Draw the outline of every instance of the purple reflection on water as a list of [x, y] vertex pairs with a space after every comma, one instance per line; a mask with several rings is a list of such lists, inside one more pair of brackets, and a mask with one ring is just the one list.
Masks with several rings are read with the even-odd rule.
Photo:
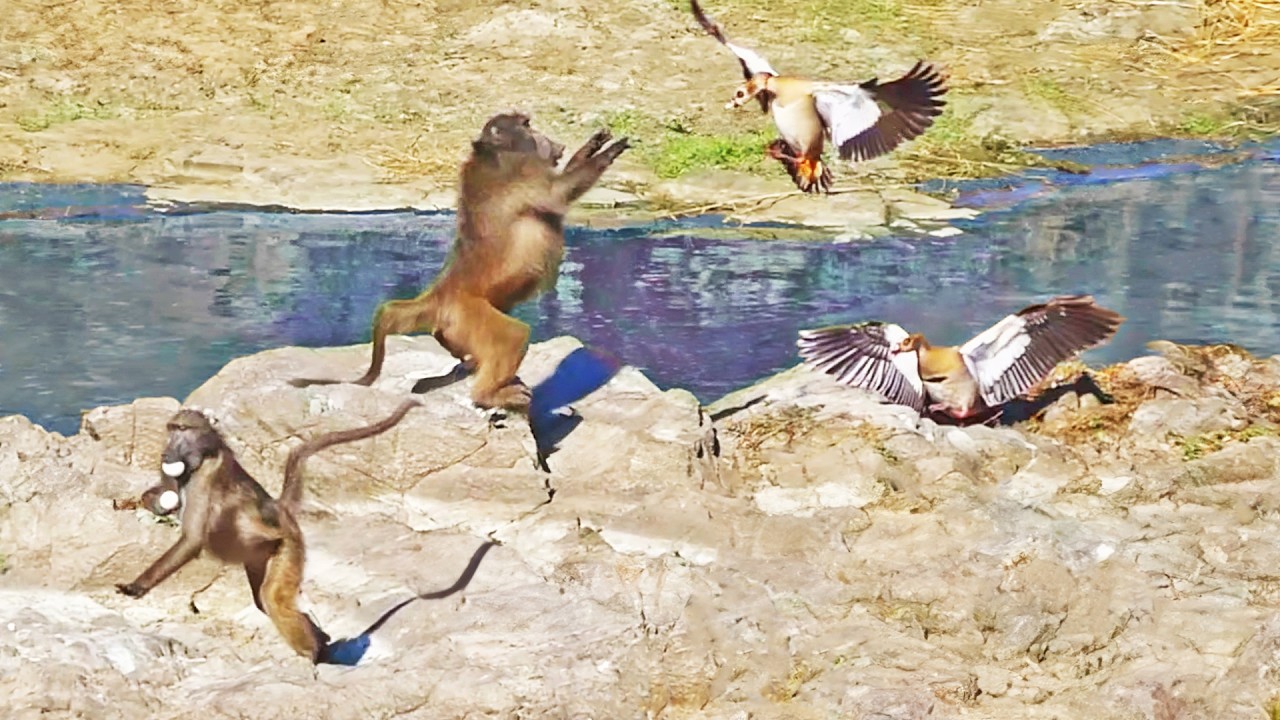
[[[569, 333], [640, 368], [662, 387], [685, 387], [707, 402], [795, 363], [794, 336], [799, 328], [876, 318], [896, 321], [944, 342], [960, 342], [1015, 309], [1054, 293], [1091, 292], [1129, 318], [1113, 342], [1088, 356], [1095, 363], [1144, 354], [1144, 343], [1155, 338], [1197, 342], [1235, 341], [1259, 353], [1280, 353], [1280, 256], [1280, 165], [1261, 158], [1250, 163], [1186, 172], [1111, 173], [1126, 179], [1058, 186], [994, 208], [965, 226], [967, 234], [946, 240], [893, 238], [853, 244], [710, 239], [700, 230], [714, 219], [605, 232], [571, 228], [565, 262], [555, 291], [518, 309], [517, 315], [533, 326], [534, 341]], [[385, 298], [414, 296], [435, 277], [452, 236], [452, 215], [311, 215], [221, 211], [162, 217], [137, 210], [141, 198], [133, 188], [0, 186], [0, 211], [59, 205], [99, 208], [94, 217], [0, 221], [0, 414], [21, 413], [60, 432], [75, 432], [80, 409], [156, 395], [183, 397], [235, 357], [288, 343], [315, 346], [366, 342], [371, 313]]]

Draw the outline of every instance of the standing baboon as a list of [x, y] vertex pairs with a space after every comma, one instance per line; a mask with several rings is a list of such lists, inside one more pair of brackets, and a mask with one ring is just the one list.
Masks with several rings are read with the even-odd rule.
[[[555, 284], [564, 248], [563, 219], [571, 203], [592, 187], [615, 159], [630, 145], [624, 137], [603, 148], [612, 137], [608, 130], [597, 131], [570, 159], [562, 172], [555, 168], [564, 148], [530, 126], [527, 115], [499, 113], [487, 122], [461, 169], [457, 237], [445, 267], [430, 288], [414, 299], [386, 301], [375, 313], [372, 330], [373, 357], [368, 372], [354, 383], [368, 386], [379, 376], [384, 359], [387, 335], [432, 331], [435, 338], [475, 376], [472, 399], [481, 408], [528, 409], [530, 390], [515, 376], [528, 348], [529, 326], [508, 315], [515, 306]], [[296, 379], [290, 382], [298, 387], [339, 382], [335, 380]]]

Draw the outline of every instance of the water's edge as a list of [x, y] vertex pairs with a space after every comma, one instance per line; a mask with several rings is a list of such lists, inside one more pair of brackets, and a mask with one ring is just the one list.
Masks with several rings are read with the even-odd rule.
[[[1280, 309], [1271, 298], [1280, 283], [1280, 256], [1273, 257], [1279, 191], [1268, 170], [1280, 159], [1280, 143], [1225, 148], [1211, 143], [1165, 141], [1129, 146], [1053, 149], [1066, 159], [1096, 161], [1089, 173], [1036, 172], [1008, 178], [942, 184], [958, 206], [980, 208], [980, 216], [955, 222], [966, 234], [945, 240], [896, 231], [876, 241], [835, 244], [807, 239], [760, 243], [727, 238], [762, 226], [731, 227], [719, 216], [625, 224], [603, 231], [575, 224], [566, 230], [568, 251], [556, 290], [516, 310], [533, 328], [534, 342], [567, 334], [615, 353], [665, 388], [684, 387], [707, 403], [795, 365], [794, 332], [802, 327], [864, 319], [891, 319], [933, 337], [963, 339], [1008, 312], [1051, 293], [1088, 292], [1131, 318], [1112, 343], [1085, 356], [1089, 362], [1116, 362], [1144, 353], [1147, 340], [1163, 338], [1190, 343], [1236, 341], [1262, 354], [1280, 351]], [[435, 276], [452, 237], [452, 213], [314, 213], [195, 205], [151, 206], [142, 186], [0, 185], [0, 211], [26, 215], [0, 223], [0, 337], [23, 339], [0, 344], [0, 414], [23, 414], [48, 428], [74, 433], [80, 410], [155, 395], [183, 396], [233, 358], [284, 345], [323, 347], [367, 342], [369, 317], [382, 300], [416, 295]]]

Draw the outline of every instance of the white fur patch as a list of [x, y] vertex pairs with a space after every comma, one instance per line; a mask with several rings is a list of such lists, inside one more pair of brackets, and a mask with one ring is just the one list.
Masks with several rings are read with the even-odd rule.
[[[919, 365], [918, 352], [911, 352], [907, 353], [893, 353], [890, 359], [897, 369], [907, 380], [916, 393], [924, 395], [923, 383], [919, 373]], [[885, 340], [892, 346], [899, 346], [910, 335], [898, 324], [886, 324], [883, 329]]]
[[160, 508], [166, 511], [172, 510], [178, 506], [180, 501], [178, 493], [170, 490], [162, 493], [159, 497], [157, 502]]
[[174, 478], [180, 477], [186, 468], [184, 462], [179, 461], [168, 463], [162, 463], [161, 469], [164, 474], [169, 477]]

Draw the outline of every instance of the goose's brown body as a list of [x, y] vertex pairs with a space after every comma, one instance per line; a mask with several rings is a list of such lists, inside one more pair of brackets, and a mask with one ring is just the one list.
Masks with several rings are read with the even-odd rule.
[[934, 346], [921, 334], [910, 334], [897, 325], [874, 321], [801, 331], [797, 344], [805, 364], [851, 385], [875, 391], [895, 403], [910, 406], [923, 413], [941, 412], [957, 420], [998, 413], [1001, 406], [1037, 386], [1058, 364], [1111, 338], [1125, 318], [1097, 305], [1091, 296], [1059, 296], [1009, 315], [961, 346]]
[[943, 78], [932, 66], [920, 62], [900, 78], [881, 85], [876, 78], [856, 85], [832, 83], [779, 74], [763, 57], [749, 49], [729, 42], [721, 28], [705, 14], [697, 0], [691, 0], [691, 8], [701, 27], [738, 56], [745, 80], [726, 107], [737, 108], [755, 99], [772, 118], [781, 137], [767, 148], [770, 156], [780, 160], [798, 187], [806, 192], [829, 191], [833, 178], [822, 157], [827, 138], [834, 143], [842, 160], [864, 160], [888, 153], [901, 143], [921, 135], [931, 124], [945, 103], [939, 98], [947, 91]]

